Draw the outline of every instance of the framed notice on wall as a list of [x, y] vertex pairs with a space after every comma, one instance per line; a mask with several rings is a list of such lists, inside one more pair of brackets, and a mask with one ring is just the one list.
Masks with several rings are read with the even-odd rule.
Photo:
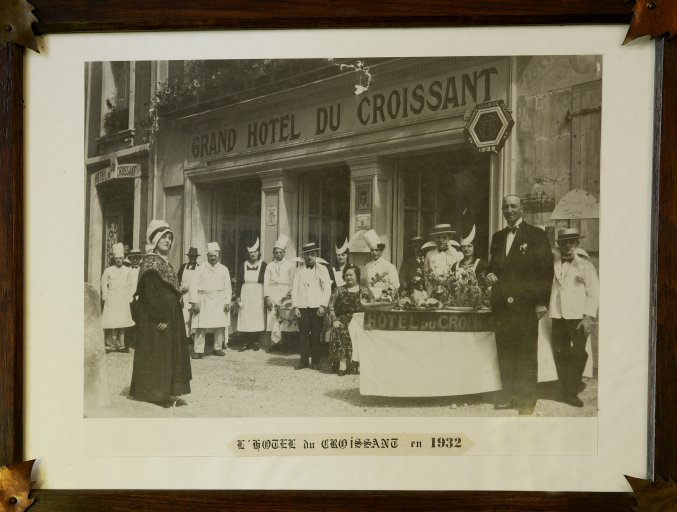
[[[631, 229], [638, 244], [652, 247], [652, 153], [654, 45], [640, 40], [631, 49], [619, 48], [625, 28], [613, 27], [406, 30], [354, 30], [341, 33], [342, 48], [336, 48], [336, 32], [307, 31], [199, 33], [183, 38], [173, 34], [47, 36], [42, 43], [43, 54], [27, 56], [27, 260], [26, 389], [25, 445], [8, 438], [11, 453], [40, 460], [36, 508], [67, 507], [61, 499], [84, 499], [95, 510], [138, 495], [159, 511], [168, 498], [183, 507], [251, 499], [256, 489], [268, 508], [279, 508], [306, 495], [304, 510], [329, 509], [341, 498], [358, 508], [397, 501], [412, 509], [424, 500], [432, 506], [443, 496], [461, 509], [471, 502], [510, 509], [514, 499], [530, 500], [534, 509], [586, 509], [590, 500], [607, 507], [626, 507], [632, 500], [623, 474], [650, 478], [660, 457], [645, 419], [650, 411], [651, 334], [657, 326], [650, 309], [653, 281], [650, 254], [636, 254], [631, 275], [613, 248], [617, 234]], [[98, 202], [95, 175], [107, 164], [134, 170], [123, 203], [132, 205], [130, 227], [156, 251], [156, 232], [145, 232], [154, 220], [174, 219], [165, 230], [197, 250], [198, 265], [207, 269], [216, 219], [261, 227], [277, 225], [280, 236], [273, 247], [300, 254], [290, 275], [310, 267], [308, 242], [333, 249], [328, 276], [341, 269], [340, 246], [356, 232], [375, 228], [397, 274], [420, 247], [407, 246], [415, 234], [433, 245], [424, 260], [427, 281], [446, 250], [461, 252], [473, 232], [479, 249], [511, 222], [499, 214], [505, 196], [525, 197], [543, 186], [556, 201], [570, 192], [565, 181], [572, 163], [561, 159], [563, 144], [574, 144], [570, 120], [572, 90], [590, 82], [600, 87], [604, 107], [589, 124], [599, 135], [586, 150], [593, 163], [580, 167], [587, 192], [599, 203], [599, 218], [565, 226], [550, 211], [524, 212], [523, 223], [540, 227], [553, 250], [565, 229], [573, 229], [599, 282], [599, 302], [586, 352], [579, 406], [557, 400], [558, 371], [549, 323], [539, 323], [536, 398], [531, 411], [497, 409], [494, 398], [504, 380], [489, 318], [486, 304], [453, 304], [450, 297], [432, 302], [400, 302], [353, 313], [342, 332], [350, 340], [351, 356], [338, 356], [338, 315], [325, 330], [311, 368], [295, 370], [303, 349], [292, 301], [266, 311], [261, 277], [262, 326], [252, 331], [241, 323], [249, 303], [228, 317], [221, 351], [214, 332], [207, 333], [204, 357], [190, 359], [191, 391], [167, 404], [135, 399], [130, 390], [144, 337], [122, 350], [98, 355], [95, 380], [84, 363], [85, 333], [96, 331], [96, 315], [83, 317], [81, 275], [96, 276], [89, 240], [100, 240], [107, 202]], [[473, 72], [496, 68], [491, 97], [509, 103], [515, 124], [495, 154], [477, 157], [467, 145], [462, 128], [486, 84], [472, 82]], [[150, 124], [135, 126], [133, 145], [96, 147], [110, 98], [128, 95], [117, 104]], [[239, 187], [260, 188], [265, 174], [267, 194], [275, 187], [278, 207], [251, 208], [237, 215], [210, 210], [216, 183], [223, 202]], [[229, 120], [230, 151], [190, 162], [191, 134], [210, 130], [217, 117]], [[308, 190], [315, 181], [302, 182], [316, 167], [345, 191], [354, 183], [354, 212], [310, 191], [300, 210], [298, 188]], [[288, 116], [299, 139], [268, 138], [247, 149], [247, 126]], [[199, 93], [216, 95], [158, 106], [157, 91], [192, 73]], [[302, 119], [328, 95], [339, 108], [328, 131], [311, 134]], [[369, 274], [380, 259], [373, 252], [350, 258], [361, 272], [354, 276], [365, 291], [385, 281], [384, 273]], [[236, 69], [243, 75], [256, 72], [276, 80], [256, 79], [217, 95], [217, 78]], [[75, 247], [84, 257], [75, 262], [57, 255], [55, 262], [35, 257], [41, 245]], [[181, 336], [187, 354], [198, 355], [192, 309]], [[247, 297], [233, 267], [230, 300]], [[170, 245], [169, 262], [188, 263], [188, 251]], [[245, 258], [260, 247], [254, 235], [237, 249]], [[131, 100], [133, 93], [157, 108], [141, 114]], [[58, 202], [63, 222], [42, 230]], [[39, 84], [48, 81], [59, 102], [42, 97]], [[50, 133], [70, 119], [57, 148]], [[276, 258], [270, 249], [258, 257], [274, 270]], [[530, 252], [532, 242], [518, 239], [515, 251]], [[439, 364], [453, 362], [453, 372], [438, 373]], [[45, 381], [63, 401], [44, 395]], [[415, 50], [404, 44], [405, 34], [419, 41]], [[310, 64], [308, 82], [293, 82]], [[399, 299], [416, 297], [412, 290], [399, 289]], [[446, 247], [437, 239], [450, 224]], [[632, 198], [638, 206], [632, 212], [621, 208]], [[613, 318], [621, 311], [627, 322], [620, 326]], [[463, 196], [479, 198], [476, 204], [463, 204]], [[430, 300], [439, 290], [423, 287]], [[331, 294], [333, 316], [339, 293]], [[641, 145], [632, 133], [646, 134]], [[558, 119], [557, 134], [547, 130]], [[659, 59], [667, 43], [658, 43]], [[628, 180], [616, 180], [620, 168]]]

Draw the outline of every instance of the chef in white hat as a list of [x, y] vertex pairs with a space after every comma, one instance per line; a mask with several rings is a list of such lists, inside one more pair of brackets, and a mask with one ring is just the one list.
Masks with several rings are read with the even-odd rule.
[[273, 248], [273, 260], [265, 266], [263, 289], [265, 306], [267, 311], [266, 330], [271, 333], [271, 345], [268, 350], [279, 349], [283, 350], [289, 348], [288, 332], [298, 332], [297, 323], [292, 321], [289, 315], [284, 315], [279, 307], [287, 308], [291, 312], [291, 293], [296, 264], [285, 258], [286, 250], [290, 240], [288, 236], [281, 234], [275, 242]]
[[247, 244], [247, 260], [239, 267], [237, 278], [237, 289], [236, 293], [238, 309], [238, 317], [237, 330], [245, 340], [238, 350], [243, 351], [250, 348], [256, 351], [260, 349], [259, 338], [260, 334], [265, 331], [265, 313], [263, 287], [266, 264], [260, 257], [260, 241], [257, 236], [255, 243]]
[[125, 257], [123, 243], [117, 243], [112, 246], [113, 265], [105, 269], [101, 279], [101, 295], [104, 305], [102, 320], [105, 342], [106, 352], [128, 352], [124, 340], [125, 328], [133, 326], [134, 322], [131, 315], [130, 304], [133, 299], [134, 293], [131, 270], [123, 264]]
[[372, 292], [376, 301], [391, 301], [395, 299], [397, 291], [400, 286], [399, 276], [396, 267], [382, 256], [385, 244], [373, 229], [363, 234], [364, 239], [371, 251], [372, 260], [365, 265], [365, 275], [367, 285]]
[[191, 357], [195, 359], [203, 359], [205, 344], [205, 335], [209, 332], [214, 334], [213, 355], [218, 356], [225, 356], [223, 348], [227, 342], [227, 329], [230, 324], [230, 306], [232, 294], [230, 274], [227, 268], [220, 262], [221, 252], [219, 244], [215, 242], [209, 242], [206, 249], [207, 255], [207, 262], [199, 266], [195, 270], [189, 286], [189, 300], [193, 314], [191, 326], [194, 333], [194, 353]]

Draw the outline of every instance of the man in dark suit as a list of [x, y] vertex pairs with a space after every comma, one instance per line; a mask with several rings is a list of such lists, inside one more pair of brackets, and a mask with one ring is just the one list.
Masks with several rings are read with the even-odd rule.
[[496, 324], [495, 329], [498, 361], [503, 388], [495, 405], [496, 409], [518, 408], [520, 414], [532, 414], [536, 401], [538, 321], [547, 314], [553, 275], [553, 258], [550, 244], [544, 231], [523, 221], [521, 201], [517, 195], [509, 195], [503, 198], [502, 213], [509, 226], [493, 234], [490, 251], [490, 261], [486, 278], [487, 284], [492, 286], [492, 308]]

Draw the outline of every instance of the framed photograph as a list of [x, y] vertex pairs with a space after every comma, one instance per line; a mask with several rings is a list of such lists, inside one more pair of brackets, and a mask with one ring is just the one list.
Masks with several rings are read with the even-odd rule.
[[[196, 508], [261, 510], [288, 507], [304, 510], [384, 507], [470, 509], [628, 509], [634, 502], [616, 471], [625, 466], [634, 477], [672, 476], [672, 442], [665, 422], [672, 385], [660, 370], [674, 363], [659, 342], [671, 330], [670, 319], [657, 313], [667, 304], [669, 261], [657, 257], [659, 244], [668, 255], [674, 242], [659, 229], [670, 217], [665, 195], [656, 193], [672, 155], [659, 144], [671, 125], [664, 118], [672, 89], [663, 69], [673, 43], [661, 41], [619, 49], [623, 27], [584, 27], [572, 38], [565, 28], [494, 29], [496, 36], [512, 42], [500, 48], [473, 30], [407, 29], [420, 42], [415, 50], [398, 43], [406, 32], [353, 30], [338, 55], [333, 33], [293, 31], [203, 33], [176, 44], [171, 34], [47, 36], [42, 47], [50, 64], [40, 65], [32, 54], [26, 63], [27, 131], [26, 176], [19, 156], [4, 154], [13, 172], [7, 198], [19, 216], [7, 219], [21, 233], [22, 183], [27, 187], [26, 260], [15, 249], [8, 268], [22, 298], [21, 268], [26, 276], [26, 416], [22, 415], [23, 346], [22, 309], [8, 309], [11, 349], [4, 356], [8, 370], [0, 382], [19, 414], [4, 441], [8, 461], [39, 457], [36, 510], [124, 508], [141, 499], [153, 510]], [[563, 401], [557, 386], [560, 361], [552, 348], [557, 315], [539, 325], [534, 403], [529, 407], [498, 408], [501, 375], [506, 373], [494, 339], [479, 340], [475, 334], [491, 330], [468, 319], [481, 313], [482, 288], [476, 304], [435, 286], [433, 256], [422, 292], [441, 306], [435, 311], [413, 312], [401, 301], [391, 310], [356, 313], [350, 326], [354, 352], [345, 363], [359, 363], [352, 373], [333, 361], [330, 335], [321, 341], [320, 367], [303, 371], [303, 347], [294, 348], [294, 330], [270, 328], [261, 291], [263, 328], [248, 329], [247, 274], [252, 252], [274, 265], [274, 249], [284, 246], [288, 260], [317, 253], [332, 274], [343, 240], [366, 247], [351, 254], [351, 263], [362, 269], [362, 286], [374, 296], [385, 278], [370, 279], [372, 245], [401, 270], [416, 236], [437, 243], [449, 223], [448, 248], [476, 245], [478, 258], [495, 262], [496, 235], [510, 225], [509, 199], [517, 201], [524, 224], [537, 226], [559, 259], [571, 237], [591, 274], [599, 275], [599, 317], [595, 310], [576, 391]], [[141, 260], [138, 283], [166, 233], [173, 235], [165, 261], [181, 271], [193, 252], [203, 268], [217, 252], [231, 293], [221, 309], [227, 319], [220, 334], [209, 326], [201, 347], [198, 304], [207, 309], [193, 281], [183, 291], [189, 312], [180, 343], [192, 371], [192, 393], [172, 392], [170, 401], [141, 397], [138, 348], [131, 325], [110, 325], [116, 279]], [[481, 101], [501, 100], [516, 124], [497, 153], [473, 151], [463, 135], [472, 110]], [[653, 249], [633, 256], [636, 272], [628, 273], [613, 241], [627, 229], [637, 245]], [[445, 356], [422, 329], [456, 335], [459, 345]], [[412, 369], [406, 350], [414, 337], [433, 355]], [[80, 280], [83, 273], [97, 295], [83, 317]], [[9, 76], [19, 76], [21, 54], [11, 45], [5, 54]], [[483, 128], [499, 137], [501, 118], [486, 110]], [[401, 343], [402, 362], [379, 363], [393, 343]], [[569, 39], [556, 50], [534, 46], [547, 35]], [[517, 238], [516, 253], [526, 258], [537, 242]], [[279, 307], [271, 317], [278, 327], [296, 320]], [[475, 360], [459, 356], [461, 335], [468, 337]], [[565, 483], [551, 481], [554, 466], [576, 475]], [[56, 74], [64, 75], [51, 81], [52, 98], [40, 99], [39, 86]], [[127, 286], [125, 313], [130, 315], [139, 287]], [[364, 444], [381, 444], [390, 456], [365, 455]], [[93, 358], [85, 341], [94, 330], [101, 349]], [[56, 249], [50, 263], [37, 256], [41, 243]], [[618, 22], [622, 14], [612, 9], [594, 21]], [[254, 72], [257, 78], [236, 87], [234, 78]], [[618, 214], [634, 197], [642, 210]], [[398, 286], [399, 299], [414, 299], [413, 289]], [[38, 392], [49, 381], [59, 401]], [[659, 157], [651, 174], [652, 138]], [[59, 415], [47, 436], [40, 427]], [[652, 100], [655, 61], [658, 105]], [[654, 115], [665, 130], [653, 135]], [[22, 124], [10, 123], [18, 143]], [[169, 15], [163, 28], [179, 26]], [[299, 451], [281, 455], [283, 444]], [[620, 313], [629, 324], [613, 321]]]
[[356, 190], [356, 212], [361, 213], [371, 213], [371, 187], [369, 183], [365, 184], [356, 184], [355, 188]]

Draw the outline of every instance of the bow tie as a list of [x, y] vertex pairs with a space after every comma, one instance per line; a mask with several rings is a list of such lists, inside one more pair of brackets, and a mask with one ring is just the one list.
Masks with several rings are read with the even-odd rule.
[[571, 263], [573, 260], [573, 255], [571, 256], [562, 256], [561, 259], [562, 263], [569, 262], [567, 263]]
[[311, 269], [313, 269], [315, 266], [315, 264], [309, 265], [310, 264], [306, 264], [306, 268]]
[[519, 226], [515, 225], [507, 228], [513, 234], [517, 233], [518, 227]]
[[246, 268], [248, 271], [252, 271], [257, 270], [257, 267], [250, 267], [248, 264]]

